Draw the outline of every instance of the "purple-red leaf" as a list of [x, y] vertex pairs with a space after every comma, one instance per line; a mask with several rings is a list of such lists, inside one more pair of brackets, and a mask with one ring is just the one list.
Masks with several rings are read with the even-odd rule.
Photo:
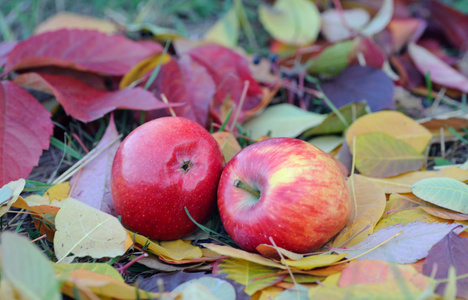
[[16, 46], [17, 42], [11, 41], [8, 41], [0, 43], [0, 67], [4, 65], [6, 62], [8, 56], [12, 49]]
[[11, 82], [1, 80], [0, 85], [0, 168], [0, 186], [17, 179], [22, 178], [26, 178], [37, 163], [43, 150], [49, 148], [50, 137], [53, 129], [53, 125], [50, 119], [50, 114], [36, 99], [23, 89]]
[[68, 114], [77, 119], [84, 122], [89, 122], [98, 119], [107, 113], [117, 109], [153, 110], [166, 108], [173, 105], [168, 105], [159, 100], [151, 93], [141, 88], [125, 89], [111, 92], [98, 90], [93, 88], [78, 80], [68, 76], [50, 75], [34, 73], [28, 73], [17, 76], [14, 80], [15, 83], [34, 89], [54, 94], [65, 110]]
[[189, 55], [182, 55], [178, 61], [174, 59], [163, 65], [157, 78], [150, 88], [158, 97], [162, 93], [167, 97], [170, 103], [179, 103], [184, 105], [174, 108], [176, 115], [190, 119], [198, 123], [203, 126], [207, 126], [207, 121], [209, 114], [209, 107], [212, 101], [216, 86], [211, 76], [204, 67], [197, 63]]
[[109, 35], [93, 30], [73, 30], [63, 29], [34, 36], [17, 44], [10, 53], [7, 60], [5, 68], [5, 72], [29, 68], [47, 66], [58, 66], [80, 70], [120, 76], [125, 74], [138, 62], [142, 59], [162, 50], [161, 44], [153, 43], [139, 43], [118, 35]]
[[357, 103], [365, 100], [373, 112], [385, 109], [394, 109], [395, 105], [393, 99], [394, 85], [392, 81], [383, 71], [369, 67], [355, 66], [351, 66], [338, 75], [334, 80], [324, 83], [322, 87], [324, 92], [334, 105], [339, 108], [347, 105], [351, 103]]
[[78, 173], [73, 176], [71, 182], [72, 189], [70, 193], [70, 196], [90, 206], [112, 215], [117, 215], [114, 209], [110, 192], [110, 174], [114, 156], [120, 144], [120, 140], [116, 141], [119, 135], [114, 122], [113, 114], [111, 114], [110, 122], [102, 138], [93, 151], [96, 153], [102, 152], [88, 164]]
[[[260, 86], [251, 75], [247, 60], [232, 50], [221, 46], [213, 45], [195, 48], [186, 53], [195, 61], [205, 67], [208, 72], [212, 77], [216, 85], [216, 91], [212, 105], [210, 108], [210, 112], [215, 122], [222, 123], [232, 105], [238, 106], [240, 101], [242, 92], [246, 81], [249, 81], [249, 87], [242, 107], [242, 111], [239, 115], [237, 122], [241, 123], [247, 119], [250, 110], [254, 110], [260, 105], [262, 97], [262, 90]], [[230, 118], [231, 124], [234, 118]]]
[[[460, 237], [452, 231], [432, 247], [429, 252], [422, 269], [422, 273], [427, 276], [431, 276], [434, 267], [436, 271], [435, 276], [436, 279], [446, 279], [448, 276], [449, 267], [454, 266], [455, 267], [457, 276], [468, 273], [468, 252], [466, 251], [468, 248], [468, 239]], [[468, 278], [457, 279], [457, 297], [468, 299]], [[435, 291], [440, 295], [443, 295], [447, 283], [440, 283]]]

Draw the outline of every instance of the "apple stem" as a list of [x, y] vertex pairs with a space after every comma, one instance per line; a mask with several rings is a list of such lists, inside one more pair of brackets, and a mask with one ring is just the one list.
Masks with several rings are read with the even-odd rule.
[[255, 196], [257, 199], [260, 198], [260, 192], [256, 189], [252, 188], [251, 186], [247, 185], [240, 180], [238, 179], [236, 179], [233, 185], [236, 187], [241, 188], [245, 190]]

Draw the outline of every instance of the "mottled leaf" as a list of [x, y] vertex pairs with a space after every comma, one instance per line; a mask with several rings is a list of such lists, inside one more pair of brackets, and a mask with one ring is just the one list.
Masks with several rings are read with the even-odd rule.
[[286, 276], [286, 274], [274, 275], [277, 273], [278, 269], [255, 263], [246, 260], [233, 258], [225, 258], [217, 262], [213, 269], [213, 274], [227, 274], [227, 278], [231, 279], [245, 286], [244, 290], [248, 295], [252, 295], [257, 291], [282, 281]]
[[125, 89], [111, 92], [98, 90], [89, 86], [78, 80], [68, 76], [50, 75], [34, 73], [26, 73], [15, 78], [14, 82], [29, 88], [53, 94], [62, 105], [66, 112], [76, 119], [85, 122], [89, 122], [100, 118], [106, 114], [116, 109], [152, 110], [159, 109], [163, 109], [173, 105], [167, 105], [160, 100], [155, 98], [153, 94], [139, 87], [130, 89]]
[[112, 266], [106, 263], [73, 263], [71, 264], [55, 264], [53, 265], [55, 273], [55, 276], [65, 281], [72, 272], [76, 270], [86, 270], [101, 274], [106, 275], [119, 280], [123, 282], [123, 279], [119, 272]]
[[384, 212], [386, 203], [386, 197], [383, 191], [378, 185], [359, 175], [354, 174], [348, 178], [347, 185], [352, 204], [350, 206], [350, 218], [345, 228], [338, 234], [330, 245], [332, 247], [339, 247], [352, 246], [361, 242], [374, 232], [374, 228]]
[[333, 254], [326, 255], [328, 254], [314, 255], [308, 256], [303, 258], [299, 260], [282, 259], [281, 262], [291, 267], [304, 270], [309, 270], [317, 268], [325, 267], [333, 264], [341, 260], [348, 255], [345, 253], [337, 255]]
[[356, 167], [363, 175], [375, 177], [383, 177], [394, 176], [403, 173], [420, 169], [423, 165], [426, 159], [423, 155], [419, 153], [407, 143], [403, 141], [381, 132], [372, 132], [358, 135], [355, 140], [355, 151]]
[[[431, 223], [414, 222], [404, 225], [395, 225], [384, 228], [371, 235], [364, 241], [354, 246], [340, 250], [334, 250], [338, 253], [348, 253], [347, 258], [349, 259], [356, 257], [360, 260], [379, 260], [401, 264], [406, 263], [412, 263], [418, 260], [426, 257], [431, 247], [439, 241], [452, 230], [459, 232], [463, 231], [464, 226], [462, 228], [454, 229], [461, 226], [459, 224]], [[395, 237], [368, 253], [358, 257], [357, 256], [377, 246], [393, 236]]]
[[430, 79], [434, 82], [446, 87], [457, 89], [468, 94], [468, 78], [448, 65], [428, 50], [418, 45], [411, 43], [408, 47], [408, 52], [419, 70], [423, 75], [430, 74]]
[[429, 178], [420, 180], [412, 185], [412, 193], [424, 200], [442, 207], [466, 214], [468, 214], [468, 186], [462, 182], [451, 178], [437, 177], [433, 178]]
[[261, 136], [268, 135], [272, 137], [296, 137], [307, 129], [318, 126], [326, 117], [326, 116], [301, 109], [293, 105], [284, 103], [268, 107], [262, 114], [248, 121], [244, 124], [244, 128], [251, 138], [255, 139]]
[[[468, 244], [468, 239], [460, 237], [452, 231], [451, 231], [430, 249], [422, 269], [422, 273], [427, 276], [433, 276], [433, 270], [435, 270], [435, 279], [446, 279], [448, 276], [449, 267], [455, 267], [457, 276], [468, 274], [468, 255], [466, 251]], [[462, 279], [457, 279], [456, 286], [456, 296], [464, 299], [468, 298], [468, 278], [464, 278]], [[436, 293], [443, 296], [447, 283], [440, 283], [436, 289]]]
[[320, 28], [320, 14], [314, 3], [306, 0], [279, 0], [272, 6], [263, 5], [259, 6], [259, 17], [260, 21], [267, 31], [276, 39], [287, 44], [301, 46], [315, 41], [318, 35]]
[[41, 251], [38, 247], [31, 243], [31, 241], [12, 232], [4, 231], [1, 236], [1, 244], [0, 246], [2, 279], [12, 284], [17, 292], [22, 296], [21, 299], [30, 299], [35, 300], [48, 299], [55, 300], [62, 299], [60, 291], [60, 286], [55, 276], [53, 268], [46, 256]]
[[398, 111], [382, 111], [376, 113], [368, 114], [363, 116], [358, 119], [351, 125], [346, 133], [346, 139], [349, 145], [353, 145], [353, 138], [361, 134], [373, 132], [380, 132], [385, 133], [393, 137], [404, 141], [413, 147], [417, 152], [422, 153], [426, 148], [432, 137], [431, 132], [409, 117]]
[[36, 99], [23, 89], [12, 82], [6, 81], [0, 81], [0, 135], [1, 139], [0, 148], [0, 187], [9, 182], [22, 178], [27, 178], [32, 170], [33, 166], [37, 165], [42, 151], [48, 148], [50, 139], [53, 129], [53, 125], [50, 119], [50, 114]]
[[126, 74], [132, 67], [142, 59], [162, 50], [162, 46], [156, 43], [138, 43], [118, 35], [107, 35], [94, 30], [71, 30], [63, 29], [52, 32], [48, 32], [31, 37], [17, 44], [8, 57], [5, 67], [5, 71], [8, 72], [36, 67], [51, 66], [57, 66], [118, 76]]
[[127, 233], [117, 218], [82, 203], [72, 198], [66, 198], [56, 217], [55, 221], [56, 231], [54, 239], [54, 247], [56, 255], [59, 261], [63, 260], [67, 256], [71, 253], [77, 256], [90, 256], [95, 258], [108, 257], [114, 257], [118, 255], [122, 255], [126, 250]]
[[93, 150], [93, 153], [102, 152], [72, 177], [71, 182], [73, 189], [71, 192], [70, 197], [74, 198], [88, 205], [104, 212], [115, 216], [117, 215], [113, 206], [112, 199], [110, 193], [110, 174], [114, 156], [120, 144], [119, 135], [115, 126], [113, 114], [112, 114], [107, 128], [101, 140]]
[[298, 254], [285, 249], [280, 247], [276, 247], [266, 244], [261, 244], [256, 247], [257, 252], [258, 251], [264, 257], [276, 260], [281, 260], [281, 258], [280, 254], [284, 257], [286, 257], [292, 260], [299, 260], [303, 258], [305, 256], [302, 254]]
[[394, 86], [393, 81], [381, 70], [370, 67], [352, 66], [346, 69], [342, 72], [334, 79], [328, 82], [323, 83], [322, 88], [324, 92], [334, 105], [340, 108], [354, 102], [358, 103], [365, 100], [373, 112], [385, 109], [392, 109], [396, 107], [393, 100]]

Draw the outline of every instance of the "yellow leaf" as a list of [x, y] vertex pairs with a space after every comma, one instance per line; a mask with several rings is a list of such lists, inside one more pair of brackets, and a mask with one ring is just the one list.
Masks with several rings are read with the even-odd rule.
[[257, 292], [252, 296], [251, 300], [267, 300], [274, 299], [280, 294], [284, 291], [284, 288], [279, 287], [275, 286], [271, 286]]
[[427, 213], [421, 209], [409, 209], [411, 210], [406, 210], [393, 212], [381, 219], [377, 224], [374, 230], [376, 232], [386, 227], [393, 225], [404, 225], [413, 222], [417, 221], [421, 222], [432, 223], [438, 222], [447, 223], [447, 220], [435, 217]]
[[35, 35], [43, 33], [49, 31], [53, 31], [61, 29], [80, 29], [97, 30], [104, 33], [111, 34], [117, 32], [117, 25], [109, 21], [99, 19], [87, 16], [75, 14], [67, 12], [61, 12], [50, 17], [41, 23], [35, 28], [34, 33]]
[[126, 300], [137, 299], [144, 299], [159, 298], [162, 294], [141, 290], [127, 284], [123, 281], [107, 275], [101, 274], [85, 269], [79, 269], [72, 272], [65, 282], [62, 288], [62, 292], [74, 298], [74, 292], [77, 290], [84, 294], [89, 291], [103, 298], [128, 299]]
[[[367, 179], [363, 176], [354, 174], [347, 181], [348, 190], [352, 201], [350, 215], [350, 219], [345, 227], [337, 236], [329, 246], [337, 248], [350, 247], [362, 241], [373, 233], [375, 226], [382, 216], [385, 210], [386, 202], [386, 197], [383, 191], [378, 185]], [[368, 226], [367, 230], [363, 230]]]
[[305, 0], [277, 0], [272, 7], [264, 5], [259, 6], [259, 19], [267, 31], [276, 39], [287, 44], [301, 46], [314, 42], [318, 35], [321, 25], [320, 14], [313, 1]]
[[288, 260], [280, 260], [284, 263], [291, 267], [304, 270], [309, 270], [317, 268], [324, 267], [328, 266], [341, 260], [349, 254], [343, 253], [338, 255], [333, 254], [329, 255], [321, 254], [323, 255], [315, 255], [309, 256], [297, 261], [286, 259]]
[[270, 245], [266, 244], [260, 244], [260, 245], [256, 247], [256, 249], [262, 256], [273, 259], [278, 260], [282, 259], [278, 253], [278, 251], [284, 256], [282, 257], [286, 257], [292, 260], [299, 260], [303, 258], [305, 256], [302, 254], [298, 254], [285, 249], [280, 247], [274, 247]]
[[258, 254], [246, 252], [246, 251], [238, 249], [228, 246], [224, 246], [213, 244], [208, 243], [206, 244], [201, 244], [205, 247], [222, 255], [230, 256], [231, 257], [248, 261], [265, 266], [271, 267], [275, 268], [286, 269], [286, 267], [278, 263], [277, 263], [270, 259], [264, 257]]
[[147, 238], [141, 235], [128, 231], [131, 238], [135, 240], [136, 243], [142, 246], [147, 246], [149, 252], [157, 255], [162, 257], [167, 260], [174, 261], [180, 261], [186, 259], [193, 259], [202, 257], [202, 251], [199, 247], [191, 245], [190, 241], [177, 240], [171, 241], [154, 241]]
[[45, 213], [56, 214], [58, 210], [62, 205], [62, 201], [67, 198], [70, 190], [69, 182], [65, 182], [60, 184], [57, 184], [51, 187], [45, 192], [43, 196], [38, 195], [34, 194], [27, 197], [18, 202], [17, 206], [15, 207], [27, 209], [33, 212], [40, 214]]
[[439, 177], [446, 177], [455, 179], [461, 181], [468, 181], [468, 170], [460, 169], [462, 168], [452, 166], [435, 171], [414, 171], [391, 177], [380, 178], [366, 177], [367, 179], [372, 181], [379, 185], [383, 189], [385, 193], [389, 194], [394, 193], [407, 193], [411, 192], [411, 186], [418, 181], [426, 178]]
[[353, 138], [359, 135], [367, 133], [380, 132], [387, 134], [397, 139], [404, 141], [414, 148], [418, 153], [422, 153], [426, 148], [432, 136], [431, 132], [408, 116], [396, 111], [382, 111], [365, 115], [356, 120], [348, 129], [346, 133], [346, 139], [352, 152]]
[[123, 282], [124, 280], [118, 271], [114, 267], [109, 264], [105, 263], [82, 263], [62, 264], [58, 264], [52, 263], [54, 268], [56, 277], [65, 282], [73, 272], [77, 270], [86, 270], [111, 277]]
[[226, 163], [230, 161], [237, 153], [241, 151], [241, 147], [237, 140], [232, 133], [223, 131], [221, 132], [216, 132], [211, 135], [214, 137], [218, 144], [224, 156]]
[[72, 198], [63, 199], [63, 204], [55, 219], [56, 231], [54, 239], [54, 249], [59, 262], [71, 253], [79, 257], [86, 256], [90, 256], [94, 258], [109, 257], [113, 257], [124, 254], [126, 250], [127, 233], [117, 218], [103, 212], [78, 201]]
[[226, 258], [219, 261], [213, 271], [214, 274], [225, 273], [227, 278], [231, 279], [245, 286], [244, 290], [247, 294], [252, 295], [256, 292], [281, 281], [286, 275], [284, 274], [276, 274], [278, 269], [251, 262], [246, 260], [233, 258]]
[[25, 185], [25, 181], [24, 179], [20, 179], [18, 180], [9, 182], [9, 183], [3, 186], [0, 190], [0, 216], [2, 216], [9, 211], [10, 207], [17, 201], [20, 194], [23, 190]]
[[51, 187], [45, 192], [44, 196], [48, 197], [50, 202], [51, 202], [55, 200], [62, 200], [68, 198], [70, 190], [70, 186], [69, 181], [58, 184], [57, 184]]
[[239, 23], [237, 14], [235, 4], [233, 4], [229, 11], [216, 22], [204, 35], [204, 39], [221, 45], [226, 47], [233, 48], [237, 45], [238, 39]]
[[122, 89], [143, 78], [144, 75], [159, 65], [163, 65], [167, 63], [172, 59], [170, 55], [166, 54], [163, 57], [162, 53], [157, 53], [149, 57], [142, 60], [131, 69], [122, 79], [119, 84], [119, 88]]

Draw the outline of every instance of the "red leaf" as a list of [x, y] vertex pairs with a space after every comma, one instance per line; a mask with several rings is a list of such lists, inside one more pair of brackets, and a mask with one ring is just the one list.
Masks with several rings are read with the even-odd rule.
[[245, 80], [249, 82], [249, 86], [243, 106], [237, 122], [242, 123], [249, 115], [249, 110], [253, 110], [261, 104], [262, 94], [262, 90], [260, 86], [251, 75], [247, 60], [235, 52], [225, 47], [214, 45], [195, 48], [186, 53], [203, 67], [204, 66], [212, 77], [216, 85], [216, 92], [214, 96], [214, 100], [210, 109], [215, 122], [222, 123], [231, 107], [232, 103], [239, 104]]
[[[452, 231], [441, 240], [433, 246], [430, 250], [423, 266], [422, 273], [427, 276], [431, 276], [434, 266], [436, 270], [435, 279], [446, 279], [448, 275], [448, 271], [451, 265], [452, 266], [456, 267], [456, 272], [457, 276], [463, 275], [468, 273], [468, 255], [466, 251], [468, 248], [468, 239], [460, 237]], [[468, 278], [457, 279], [457, 296], [464, 299], [468, 298]], [[435, 292], [440, 295], [443, 295], [447, 283], [440, 283]]]
[[156, 43], [139, 43], [118, 35], [108, 35], [92, 30], [70, 30], [65, 29], [34, 36], [17, 44], [8, 57], [5, 69], [7, 73], [14, 70], [45, 66], [58, 66], [77, 69], [83, 71], [91, 71], [99, 73], [114, 75], [124, 75], [139, 61], [144, 58], [149, 56], [158, 51], [162, 51], [162, 47]]
[[178, 61], [174, 59], [163, 65], [157, 78], [150, 88], [157, 95], [163, 93], [168, 99], [170, 103], [180, 103], [185, 105], [174, 108], [176, 115], [190, 119], [204, 126], [208, 125], [207, 122], [210, 104], [213, 98], [215, 91], [215, 84], [211, 76], [204, 67], [193, 60], [190, 56], [182, 55]]
[[65, 76], [40, 74], [36, 73], [25, 73], [15, 78], [14, 82], [32, 89], [34, 89], [54, 94], [65, 110], [68, 114], [77, 119], [84, 122], [89, 122], [95, 120], [116, 109], [153, 110], [166, 108], [173, 105], [168, 105], [159, 100], [151, 93], [141, 88], [124, 89], [116, 91], [108, 92], [95, 89], [76, 79]]
[[9, 41], [5, 42], [0, 43], [0, 67], [4, 65], [6, 63], [7, 59], [8, 56], [12, 49], [16, 46], [17, 42]]
[[115, 125], [112, 113], [109, 124], [102, 138], [93, 151], [95, 152], [104, 151], [88, 164], [78, 173], [72, 177], [71, 182], [72, 189], [70, 192], [70, 196], [86, 204], [109, 214], [116, 216], [117, 214], [114, 208], [110, 192], [110, 178], [112, 162], [116, 152], [120, 144], [120, 140], [108, 146], [118, 138], [119, 134]]
[[[367, 38], [362, 38], [357, 40], [354, 47], [354, 51], [362, 54], [367, 66], [375, 68], [381, 68], [386, 60], [386, 56], [380, 47], [373, 43], [371, 39]], [[351, 64], [359, 64], [357, 56], [351, 61]]]
[[50, 136], [53, 130], [53, 125], [50, 119], [50, 114], [36, 99], [23, 89], [11, 82], [7, 81], [0, 81], [0, 139], [2, 142], [0, 144], [0, 186], [17, 179], [22, 178], [27, 178], [31, 171], [33, 166], [37, 165], [40, 156], [43, 150], [49, 147]]

